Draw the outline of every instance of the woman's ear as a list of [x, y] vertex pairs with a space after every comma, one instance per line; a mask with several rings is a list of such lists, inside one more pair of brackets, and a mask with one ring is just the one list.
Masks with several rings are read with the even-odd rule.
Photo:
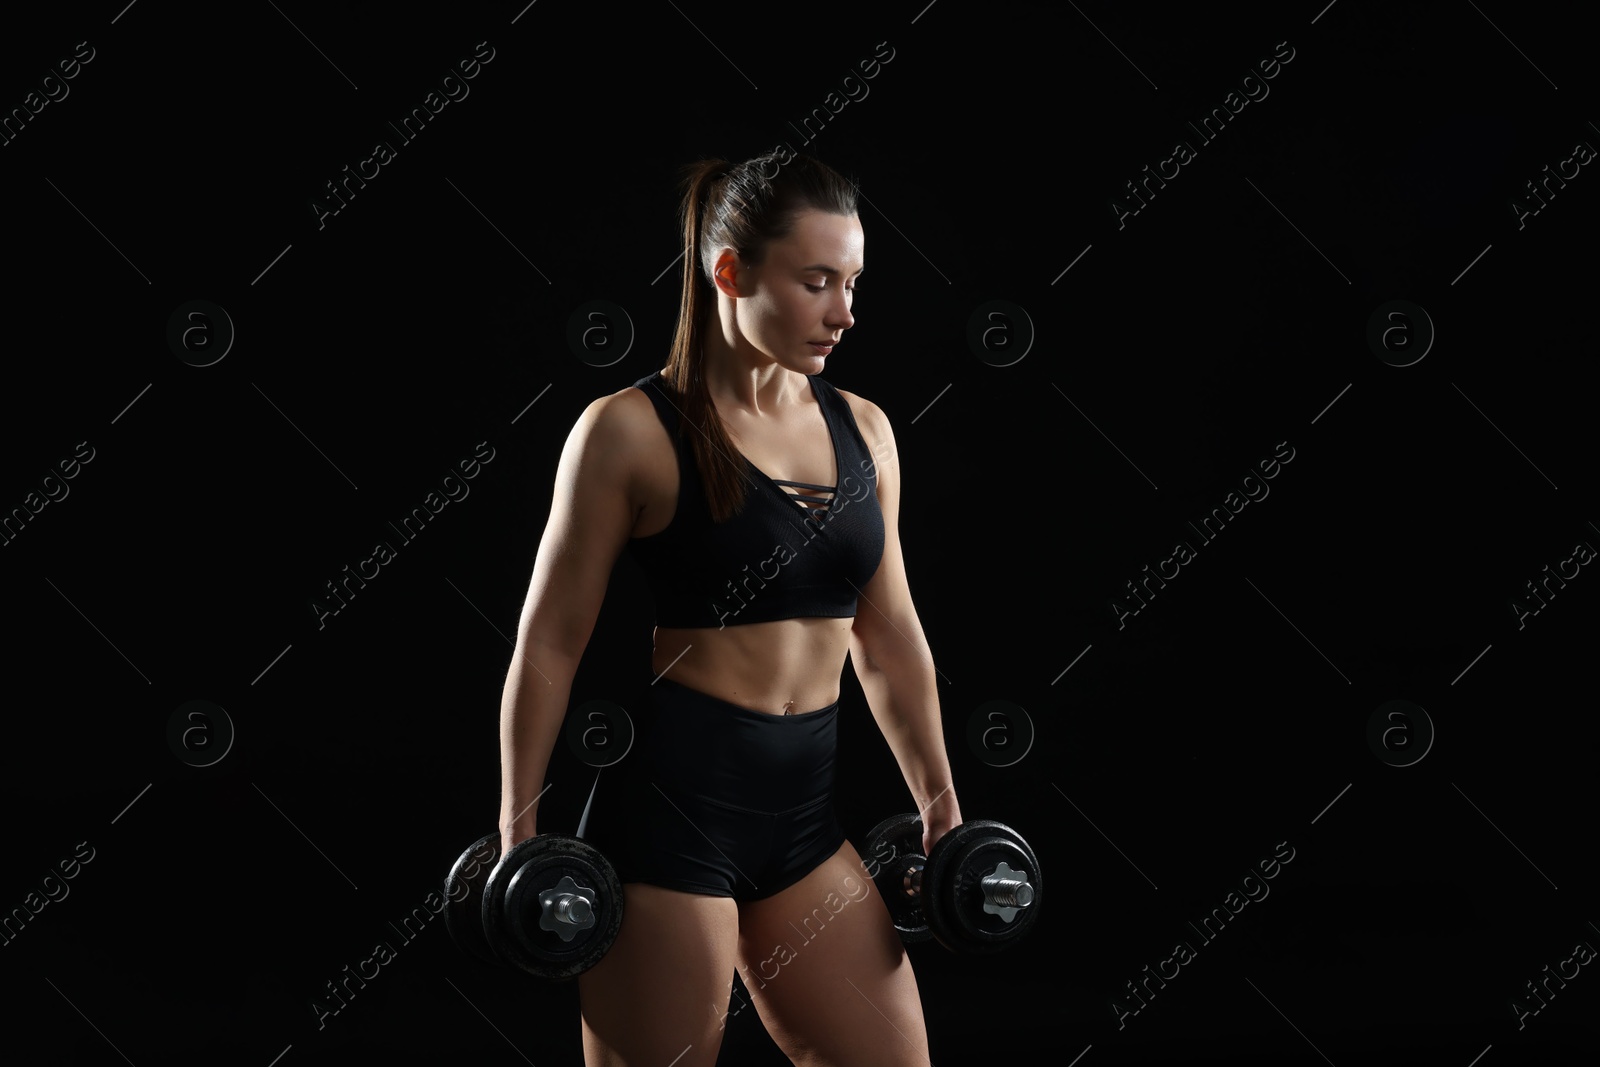
[[742, 295], [739, 290], [739, 277], [742, 268], [736, 252], [730, 248], [725, 248], [718, 254], [713, 272], [714, 283], [719, 291], [731, 298], [737, 298]]

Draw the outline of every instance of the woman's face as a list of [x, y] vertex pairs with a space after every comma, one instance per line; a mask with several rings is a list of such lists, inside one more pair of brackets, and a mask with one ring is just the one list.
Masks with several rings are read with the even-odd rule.
[[851, 311], [855, 282], [864, 269], [864, 237], [859, 218], [811, 210], [799, 216], [789, 237], [769, 243], [763, 264], [742, 270], [734, 310], [739, 332], [744, 341], [782, 366], [804, 374], [822, 373], [827, 352], [809, 342], [836, 343], [855, 322]]

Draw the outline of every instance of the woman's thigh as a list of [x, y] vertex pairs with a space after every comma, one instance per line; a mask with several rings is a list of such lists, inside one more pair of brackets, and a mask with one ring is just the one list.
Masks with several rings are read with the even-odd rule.
[[780, 1048], [800, 1067], [896, 1067], [928, 1064], [928, 1045], [918, 986], [902, 942], [855, 847], [848, 841], [828, 860], [792, 886], [772, 896], [738, 904], [740, 973], [766, 1029]]
[[719, 1050], [737, 956], [737, 906], [732, 898], [682, 892], [632, 881], [623, 885], [624, 919], [616, 941], [600, 961], [578, 977], [586, 1067], [620, 1067], [637, 1063], [679, 1067], [714, 1067]]

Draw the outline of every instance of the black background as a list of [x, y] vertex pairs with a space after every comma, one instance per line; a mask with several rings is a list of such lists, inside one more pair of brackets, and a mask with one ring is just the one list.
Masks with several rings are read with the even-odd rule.
[[[8, 309], [0, 509], [9, 515], [82, 440], [95, 458], [0, 550], [6, 616], [2, 909], [10, 913], [84, 840], [95, 858], [0, 951], [9, 1050], [28, 1063], [334, 1063], [364, 1051], [391, 1062], [581, 1063], [577, 993], [475, 965], [434, 925], [403, 946], [390, 932], [498, 814], [498, 702], [563, 440], [585, 405], [662, 365], [678, 308], [677, 166], [705, 155], [740, 160], [787, 141], [861, 182], [868, 271], [827, 378], [878, 403], [894, 423], [902, 464], [901, 536], [913, 595], [939, 668], [941, 709], [963, 815], [1011, 823], [1038, 849], [1049, 891], [1031, 942], [980, 963], [911, 945], [935, 1062], [1220, 1063], [1592, 1063], [1600, 982], [1587, 967], [1520, 1028], [1511, 1001], [1582, 941], [1600, 945], [1593, 867], [1594, 597], [1588, 566], [1520, 626], [1511, 601], [1583, 543], [1600, 544], [1591, 441], [1596, 180], [1588, 166], [1518, 225], [1523, 185], [1600, 138], [1591, 49], [1574, 10], [1487, 3], [1202, 5], [892, 3], [747, 9], [708, 4], [206, 5], [114, 2], [66, 8], [0, 34], [0, 106], [8, 112], [84, 39], [96, 56], [1, 152]], [[652, 611], [641, 573], [621, 560], [572, 694], [641, 709]], [[843, 685], [840, 815], [854, 839], [911, 800], [848, 666]], [[1282, 841], [1295, 853], [1259, 900], [1119, 1030], [1116, 999]], [[495, 458], [393, 563], [320, 628], [311, 603], [484, 440]], [[205, 769], [180, 763], [165, 738], [173, 709], [196, 698], [223, 706], [238, 733], [225, 759]], [[965, 742], [973, 709], [998, 698], [1023, 706], [1038, 735], [1017, 765], [991, 768]], [[221, 305], [237, 333], [225, 359], [195, 368], [166, 343], [168, 317], [191, 299]], [[1024, 307], [1037, 336], [1020, 362], [994, 367], [966, 344], [969, 316], [991, 299]], [[621, 361], [597, 368], [566, 343], [573, 310], [598, 298], [625, 308], [637, 336]], [[1367, 344], [1369, 316], [1391, 299], [1423, 307], [1437, 335], [1424, 359], [1398, 368]], [[1366, 741], [1369, 716], [1390, 699], [1423, 707], [1436, 736], [1419, 762], [1390, 767]], [[386, 131], [483, 40], [495, 57], [410, 145]], [[1188, 530], [1283, 441], [1295, 457], [1210, 545]], [[594, 774], [558, 745], [539, 829], [574, 829]], [[1187, 129], [1278, 48], [1294, 56], [1210, 145]], [[310, 1001], [385, 939], [399, 956], [319, 1030]], [[810, 142], [792, 127], [882, 43], [894, 56]], [[310, 202], [384, 138], [397, 157], [320, 228]], [[1198, 556], [1121, 627], [1110, 601], [1185, 539]], [[1198, 155], [1120, 227], [1112, 202], [1182, 138]], [[730, 1018], [720, 1063], [786, 1063], [748, 1010]]]

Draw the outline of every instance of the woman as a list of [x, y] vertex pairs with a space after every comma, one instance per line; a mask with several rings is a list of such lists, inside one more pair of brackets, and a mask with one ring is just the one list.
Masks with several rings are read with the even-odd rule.
[[961, 820], [943, 742], [931, 655], [908, 592], [897, 530], [899, 480], [893, 433], [880, 408], [819, 378], [831, 348], [853, 324], [853, 292], [864, 263], [854, 186], [814, 158], [766, 156], [735, 165], [712, 159], [688, 167], [682, 208], [685, 249], [681, 312], [666, 367], [586, 407], [564, 447], [502, 704], [502, 849], [536, 833], [534, 805], [615, 560], [627, 548], [646, 570], [657, 608], [649, 707], [620, 784], [608, 778], [594, 822], [624, 885], [624, 921], [616, 943], [579, 981], [586, 1063], [712, 1066], [721, 1043], [736, 967], [768, 1032], [795, 1063], [833, 1067], [927, 1064], [928, 1045], [915, 976], [863, 858], [846, 838], [831, 805], [840, 678], [846, 653], [924, 819], [926, 848]]

